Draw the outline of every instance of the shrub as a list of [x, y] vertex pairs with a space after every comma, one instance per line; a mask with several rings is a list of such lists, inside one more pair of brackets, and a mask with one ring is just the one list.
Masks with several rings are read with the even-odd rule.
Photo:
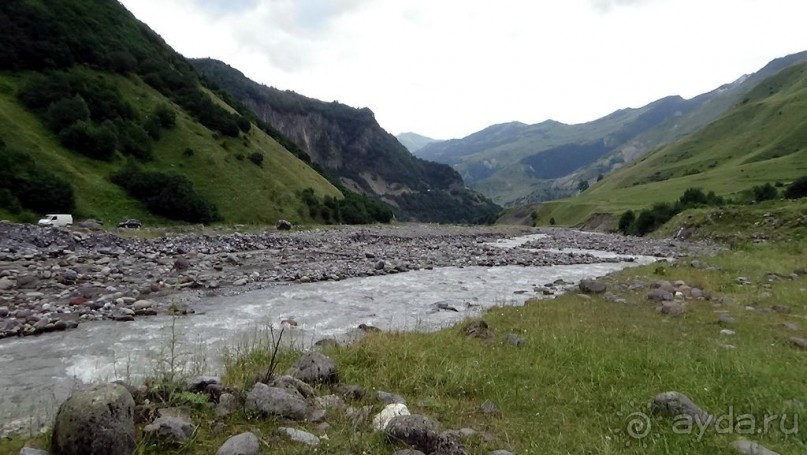
[[807, 175], [799, 178], [790, 184], [785, 191], [785, 197], [789, 199], [796, 199], [801, 198], [807, 196]]
[[101, 160], [109, 160], [113, 157], [118, 140], [114, 127], [107, 124], [97, 127], [85, 121], [78, 121], [69, 127], [62, 130], [59, 134], [60, 143], [67, 148], [71, 149], [91, 158]]
[[197, 223], [209, 223], [219, 219], [217, 208], [196, 192], [191, 182], [183, 175], [144, 171], [131, 161], [119, 172], [111, 176], [112, 182], [122, 187], [128, 194], [144, 203], [149, 210], [156, 214], [172, 219]]
[[85, 100], [79, 95], [68, 98], [63, 98], [60, 100], [50, 104], [46, 113], [47, 124], [50, 129], [57, 133], [79, 121], [88, 121], [90, 117], [90, 112]]
[[40, 168], [28, 154], [9, 149], [0, 141], [0, 206], [13, 213], [18, 213], [23, 209], [29, 210], [40, 213], [57, 212], [72, 212], [76, 206], [72, 186], [66, 181]]
[[173, 128], [176, 124], [176, 113], [172, 107], [166, 104], [160, 104], [154, 109], [153, 114], [159, 121], [161, 127], [168, 129]]
[[264, 159], [264, 157], [262, 153], [257, 151], [252, 153], [249, 156], [250, 161], [251, 161], [256, 165], [260, 167], [261, 166]]
[[636, 215], [632, 210], [628, 210], [623, 213], [619, 220], [618, 224], [618, 228], [620, 232], [626, 235], [632, 232], [632, 228], [636, 220]]
[[549, 221], [549, 224], [553, 226], [556, 225], [556, 221], [554, 217], [551, 217]]
[[765, 183], [767, 184], [752, 187], [752, 189], [754, 196], [754, 200], [758, 202], [770, 200], [773, 200], [779, 197], [778, 190], [774, 186], [769, 183]]
[[127, 122], [121, 125], [119, 129], [119, 142], [121, 151], [126, 154], [141, 160], [150, 160], [152, 157], [152, 143], [151, 136], [140, 126], [136, 124]]

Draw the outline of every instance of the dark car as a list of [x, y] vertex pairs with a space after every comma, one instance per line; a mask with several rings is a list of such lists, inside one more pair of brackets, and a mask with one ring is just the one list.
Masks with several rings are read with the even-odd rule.
[[138, 228], [142, 227], [142, 223], [139, 220], [135, 219], [128, 219], [118, 224], [119, 229], [120, 228]]

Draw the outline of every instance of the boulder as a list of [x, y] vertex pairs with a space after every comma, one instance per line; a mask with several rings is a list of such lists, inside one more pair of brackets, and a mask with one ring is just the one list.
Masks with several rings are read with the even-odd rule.
[[798, 337], [790, 337], [789, 340], [790, 344], [795, 347], [803, 350], [807, 350], [807, 339]]
[[238, 435], [230, 437], [219, 449], [216, 453], [216, 455], [257, 455], [260, 451], [260, 442], [257, 436], [251, 432], [245, 432]]
[[215, 412], [216, 416], [220, 417], [224, 417], [232, 414], [236, 412], [239, 408], [239, 404], [237, 398], [233, 395], [229, 393], [222, 393], [219, 398], [219, 401], [216, 407]]
[[506, 335], [506, 341], [511, 344], [517, 347], [521, 347], [525, 344], [525, 340], [517, 335], [512, 333], [510, 333]]
[[732, 443], [732, 448], [736, 451], [742, 454], [747, 455], [779, 455], [779, 453], [768, 449], [758, 443], [752, 441], [746, 440], [739, 440]]
[[143, 428], [144, 434], [157, 436], [167, 442], [179, 445], [184, 444], [194, 433], [196, 426], [187, 418], [180, 416], [161, 416], [148, 425]]
[[293, 226], [292, 223], [286, 220], [282, 219], [281, 219], [277, 221], [276, 225], [276, 229], [278, 230], [282, 230], [287, 231], [291, 230]]
[[440, 435], [439, 426], [436, 422], [422, 415], [399, 415], [392, 418], [389, 422], [384, 431], [388, 441], [392, 443], [404, 443], [426, 453], [433, 453], [438, 444]]
[[303, 420], [308, 413], [309, 409], [308, 404], [302, 396], [298, 393], [284, 388], [270, 387], [262, 383], [257, 383], [250, 391], [247, 396], [246, 407], [247, 411], [254, 411], [269, 415], [274, 415], [295, 420]]
[[580, 281], [579, 286], [580, 291], [587, 293], [600, 294], [605, 292], [607, 288], [606, 284], [603, 281], [594, 279], [584, 279]]
[[127, 388], [116, 384], [104, 384], [94, 386], [86, 390], [75, 393], [60, 406], [54, 424], [51, 440], [51, 452], [55, 455], [104, 454], [109, 455], [131, 455], [136, 448], [134, 418], [134, 401]]
[[418, 450], [410, 449], [402, 449], [394, 452], [393, 455], [425, 455], [424, 453]]
[[378, 391], [377, 396], [378, 400], [386, 404], [407, 404], [406, 399], [401, 396], [400, 395], [383, 391]]
[[660, 288], [656, 288], [649, 293], [647, 297], [649, 300], [664, 301], [669, 301], [673, 300], [674, 296], [671, 292], [665, 290]]
[[305, 398], [310, 398], [315, 396], [315, 392], [312, 387], [301, 380], [288, 375], [283, 375], [273, 379], [268, 385], [271, 387], [276, 387], [289, 389], [297, 392]]
[[678, 316], [684, 314], [686, 311], [686, 307], [683, 303], [674, 301], [664, 301], [659, 308], [659, 310], [662, 314], [666, 314], [672, 316]]
[[387, 405], [382, 411], [373, 418], [373, 428], [377, 431], [385, 431], [385, 430], [392, 418], [403, 415], [410, 415], [410, 412], [405, 404], [397, 403], [393, 403]]
[[303, 355], [295, 364], [291, 369], [286, 372], [286, 375], [299, 379], [308, 384], [327, 383], [336, 383], [338, 380], [338, 374], [335, 362], [330, 358], [319, 352], [310, 352]]
[[687, 396], [679, 392], [673, 391], [660, 394], [655, 397], [651, 406], [654, 413], [667, 417], [676, 418], [683, 416], [692, 420], [699, 424], [712, 424], [714, 419], [711, 415], [707, 413], [697, 405]]
[[435, 447], [431, 453], [435, 455], [469, 455], [469, 453], [464, 446], [458, 434], [447, 430], [439, 435]]
[[305, 431], [293, 428], [285, 427], [280, 427], [279, 430], [287, 435], [292, 441], [300, 442], [312, 447], [319, 445], [320, 441], [318, 437], [312, 434]]

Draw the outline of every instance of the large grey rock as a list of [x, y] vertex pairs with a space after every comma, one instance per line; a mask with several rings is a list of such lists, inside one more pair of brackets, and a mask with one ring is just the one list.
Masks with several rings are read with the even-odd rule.
[[424, 453], [418, 450], [410, 449], [402, 449], [394, 452], [393, 455], [425, 455]]
[[303, 355], [286, 374], [310, 384], [323, 383], [334, 383], [338, 381], [338, 374], [335, 362], [330, 358], [318, 352], [310, 352]]
[[584, 279], [580, 281], [579, 286], [580, 291], [585, 293], [589, 293], [600, 294], [605, 292], [607, 288], [606, 284], [603, 281], [594, 279]]
[[440, 434], [439, 429], [439, 425], [434, 421], [422, 415], [401, 415], [391, 418], [384, 431], [388, 441], [395, 443], [404, 443], [426, 453], [432, 453], [437, 446]]
[[373, 428], [377, 431], [384, 431], [392, 419], [397, 416], [404, 415], [409, 415], [411, 414], [405, 404], [399, 403], [393, 403], [389, 404], [373, 418]]
[[9, 290], [13, 288], [15, 284], [16, 283], [12, 280], [6, 277], [2, 277], [1, 279], [0, 277], [0, 291]]
[[260, 442], [257, 436], [251, 432], [245, 432], [238, 435], [230, 437], [219, 449], [216, 453], [216, 455], [257, 455], [260, 450]]
[[648, 300], [665, 301], [669, 301], [673, 300], [674, 296], [672, 293], [660, 288], [656, 288], [651, 291], [648, 295]]
[[194, 433], [196, 426], [189, 419], [179, 416], [164, 416], [158, 418], [148, 425], [143, 428], [143, 432], [148, 435], [153, 435], [170, 443], [180, 445], [185, 443]]
[[318, 437], [312, 434], [305, 431], [293, 428], [285, 427], [280, 427], [279, 430], [287, 435], [292, 441], [300, 442], [312, 447], [319, 445], [320, 441]]
[[402, 404], [406, 405], [407, 403], [405, 399], [400, 395], [383, 391], [378, 391], [377, 396], [378, 400], [388, 405], [391, 404]]
[[285, 389], [293, 390], [299, 393], [305, 398], [310, 398], [315, 396], [316, 394], [313, 388], [301, 380], [288, 375], [284, 375], [273, 379], [268, 385], [272, 387], [287, 388]]
[[780, 455], [779, 453], [768, 449], [758, 443], [752, 441], [746, 440], [739, 440], [732, 443], [732, 448], [738, 452], [745, 455]]
[[672, 391], [660, 394], [655, 397], [652, 404], [652, 410], [656, 413], [670, 418], [686, 417], [700, 424], [712, 424], [714, 420], [712, 416], [706, 412], [692, 401], [689, 397], [679, 392]]
[[79, 455], [94, 454], [117, 455], [131, 455], [136, 448], [134, 418], [134, 401], [127, 388], [116, 384], [102, 384], [74, 394], [60, 406], [56, 417], [51, 440], [51, 451], [53, 455]]
[[464, 446], [458, 434], [454, 432], [446, 431], [439, 435], [435, 446], [431, 454], [434, 455], [469, 455], [469, 453]]
[[216, 407], [215, 412], [216, 416], [220, 417], [224, 417], [230, 415], [234, 413], [238, 410], [239, 406], [238, 399], [233, 395], [229, 393], [222, 393], [219, 398], [219, 401]]
[[23, 447], [20, 451], [18, 455], [49, 455], [47, 451], [28, 447]]
[[257, 383], [248, 394], [245, 408], [249, 411], [255, 411], [265, 414], [278, 416], [296, 420], [301, 420], [305, 418], [309, 411], [309, 405], [302, 396], [298, 393], [284, 388], [270, 387], [262, 383]]

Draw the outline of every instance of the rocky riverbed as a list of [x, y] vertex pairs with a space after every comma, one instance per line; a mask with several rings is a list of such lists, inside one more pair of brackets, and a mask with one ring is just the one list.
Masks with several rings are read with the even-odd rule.
[[[207, 296], [232, 295], [285, 282], [337, 281], [348, 278], [384, 275], [439, 267], [572, 265], [622, 261], [626, 259], [580, 252], [585, 249], [661, 257], [675, 257], [701, 247], [679, 242], [655, 241], [604, 234], [592, 234], [563, 229], [538, 229], [507, 227], [474, 227], [419, 225], [345, 227], [288, 232], [270, 231], [257, 233], [191, 234], [150, 239], [125, 237], [114, 234], [0, 222], [0, 337], [23, 336], [75, 328], [80, 323], [101, 320], [127, 321], [160, 313], [193, 313], [195, 302]], [[500, 248], [495, 242], [528, 234], [541, 234], [515, 248]]]

